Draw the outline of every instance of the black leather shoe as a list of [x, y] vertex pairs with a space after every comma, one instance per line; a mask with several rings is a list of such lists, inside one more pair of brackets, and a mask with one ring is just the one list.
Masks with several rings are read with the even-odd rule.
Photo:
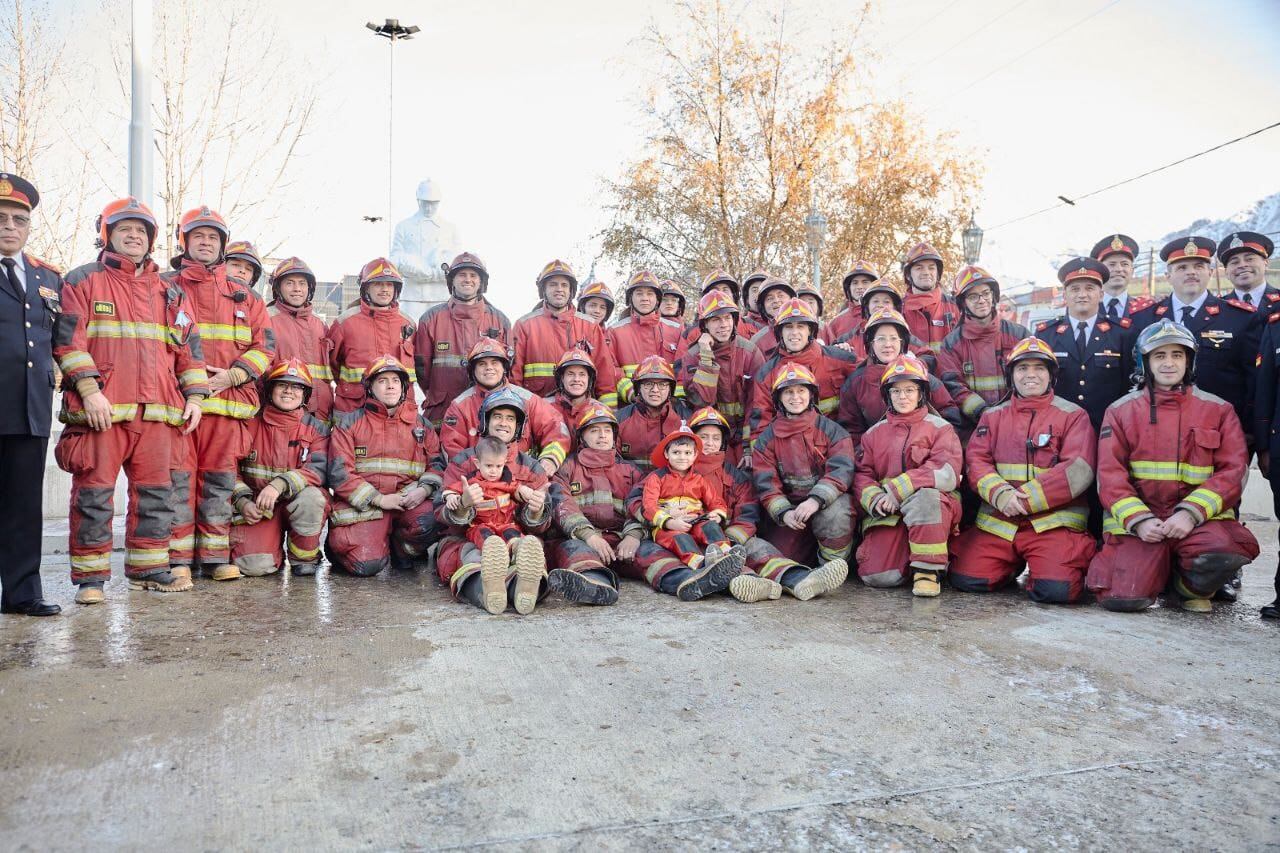
[[59, 614], [62, 610], [59, 605], [47, 602], [42, 599], [34, 599], [24, 603], [13, 605], [6, 605], [0, 609], [0, 613], [9, 614], [17, 614], [38, 617], [45, 617]]
[[1280, 597], [1278, 599], [1261, 608], [1260, 611], [1262, 618], [1273, 619], [1280, 619]]

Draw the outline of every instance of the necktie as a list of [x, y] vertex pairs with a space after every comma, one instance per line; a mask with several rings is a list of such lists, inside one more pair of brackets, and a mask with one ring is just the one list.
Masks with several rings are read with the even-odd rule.
[[25, 297], [25, 291], [15, 272], [16, 262], [13, 258], [8, 257], [4, 257], [0, 262], [3, 266], [5, 271], [5, 277], [11, 291], [21, 302]]
[[1109, 301], [1107, 311], [1109, 317], [1113, 320], [1119, 320], [1118, 311], [1118, 297], [1112, 297]]
[[1075, 343], [1079, 355], [1082, 361], [1086, 351], [1086, 338], [1085, 331], [1087, 327], [1087, 321], [1079, 321], [1077, 325], [1077, 331]]
[[1188, 325], [1192, 319], [1193, 309], [1191, 306], [1183, 306], [1181, 310], [1181, 325]]
[[1246, 293], [1243, 298], [1244, 302], [1252, 305], [1253, 301], [1251, 293]]

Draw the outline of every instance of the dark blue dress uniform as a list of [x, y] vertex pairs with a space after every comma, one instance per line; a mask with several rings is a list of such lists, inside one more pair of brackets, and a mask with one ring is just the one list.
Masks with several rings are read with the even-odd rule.
[[[1099, 240], [1090, 251], [1091, 258], [1101, 263], [1108, 257], [1115, 254], [1127, 255], [1131, 262], [1135, 260], [1139, 249], [1136, 240], [1128, 235], [1117, 233]], [[1139, 311], [1153, 304], [1154, 300], [1147, 296], [1135, 296], [1128, 293], [1123, 308], [1118, 308], [1116, 317], [1110, 316], [1112, 308], [1109, 304], [1114, 297], [1104, 293], [1101, 311], [1109, 319], [1116, 320], [1126, 317], [1131, 317]]]
[[[1198, 309], [1185, 319], [1181, 311], [1175, 312], [1170, 295], [1134, 315], [1132, 330], [1134, 336], [1153, 323], [1166, 318], [1185, 326], [1196, 336], [1199, 346], [1196, 357], [1196, 385], [1232, 404], [1243, 426], [1251, 423], [1255, 383], [1255, 362], [1258, 352], [1263, 316], [1252, 307], [1235, 299], [1222, 299], [1210, 293]], [[1193, 237], [1179, 239], [1165, 246], [1161, 253], [1162, 260], [1172, 263], [1182, 259], [1196, 257], [1211, 261], [1216, 244], [1207, 238]]]
[[[1220, 264], [1224, 267], [1231, 256], [1244, 252], [1251, 252], [1259, 255], [1265, 260], [1270, 258], [1274, 250], [1274, 243], [1270, 238], [1261, 233], [1246, 231], [1237, 231], [1227, 235], [1217, 245], [1217, 256]], [[1280, 309], [1280, 289], [1265, 284], [1261, 291], [1241, 296], [1237, 291], [1236, 297], [1253, 306], [1260, 312], [1266, 315]]]
[[[42, 498], [47, 445], [50, 434], [54, 370], [51, 348], [52, 331], [59, 312], [62, 281], [59, 273], [31, 255], [22, 254], [20, 274], [16, 258], [0, 258], [0, 612], [26, 612], [39, 605], [42, 594], [39, 572], [42, 540]], [[33, 185], [15, 175], [0, 173], [0, 201], [7, 212], [16, 213], [15, 205], [26, 209], [27, 215], [40, 199]], [[51, 615], [57, 607], [44, 604], [42, 611], [31, 615]]]
[[[1273, 497], [1273, 512], [1280, 519], [1280, 467], [1275, 463], [1280, 457], [1280, 344], [1280, 291], [1268, 285], [1264, 288], [1258, 310], [1263, 316], [1256, 375], [1256, 393], [1254, 401], [1254, 420], [1251, 426], [1255, 449], [1260, 453], [1269, 452], [1271, 461], [1268, 477]], [[1243, 231], [1227, 235], [1218, 245], [1218, 258], [1224, 265], [1230, 256], [1242, 251], [1252, 251], [1268, 259], [1274, 251], [1274, 244], [1265, 234]], [[1276, 600], [1262, 609], [1263, 617], [1280, 618], [1280, 564], [1275, 575]]]

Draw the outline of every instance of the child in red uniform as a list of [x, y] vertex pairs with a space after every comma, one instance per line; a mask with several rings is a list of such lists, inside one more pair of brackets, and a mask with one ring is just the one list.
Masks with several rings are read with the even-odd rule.
[[470, 500], [476, 511], [475, 516], [468, 527], [467, 538], [479, 548], [483, 548], [488, 537], [497, 537], [509, 545], [524, 534], [515, 519], [518, 484], [514, 482], [506, 467], [507, 447], [501, 439], [485, 436], [477, 442], [476, 450], [477, 466], [481, 479], [469, 481], [465, 477], [444, 492], [446, 496], [457, 495], [462, 500]]
[[728, 519], [727, 506], [718, 486], [691, 470], [701, 450], [701, 440], [683, 421], [678, 429], [666, 435], [653, 450], [650, 460], [656, 469], [646, 476], [642, 484], [642, 512], [644, 521], [652, 526], [654, 543], [670, 552], [689, 568], [669, 573], [681, 600], [696, 600], [711, 591], [720, 591], [741, 572], [745, 558], [742, 547], [731, 544], [720, 525]]

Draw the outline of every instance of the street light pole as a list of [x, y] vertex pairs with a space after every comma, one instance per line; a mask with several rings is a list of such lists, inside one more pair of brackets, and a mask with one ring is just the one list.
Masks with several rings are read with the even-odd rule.
[[131, 118], [129, 128], [129, 194], [150, 207], [153, 203], [153, 164], [154, 142], [151, 120], [151, 105], [152, 0], [132, 0], [131, 9]]
[[418, 26], [411, 25], [407, 26], [401, 25], [398, 19], [388, 18], [380, 25], [368, 21], [365, 26], [376, 35], [388, 39], [389, 45], [388, 110], [388, 197], [387, 222], [388, 233], [387, 244], [389, 250], [393, 237], [393, 219], [392, 215], [393, 195], [394, 125], [394, 50], [396, 41], [410, 39], [421, 30]]
[[972, 210], [969, 224], [962, 232], [962, 241], [966, 263], [971, 264], [978, 264], [984, 232], [977, 224]]
[[809, 216], [804, 220], [806, 228], [806, 240], [810, 253], [812, 276], [812, 283], [814, 290], [821, 292], [821, 252], [827, 231], [828, 221], [825, 216], [818, 212], [816, 205], [816, 188], [811, 193], [811, 207]]

